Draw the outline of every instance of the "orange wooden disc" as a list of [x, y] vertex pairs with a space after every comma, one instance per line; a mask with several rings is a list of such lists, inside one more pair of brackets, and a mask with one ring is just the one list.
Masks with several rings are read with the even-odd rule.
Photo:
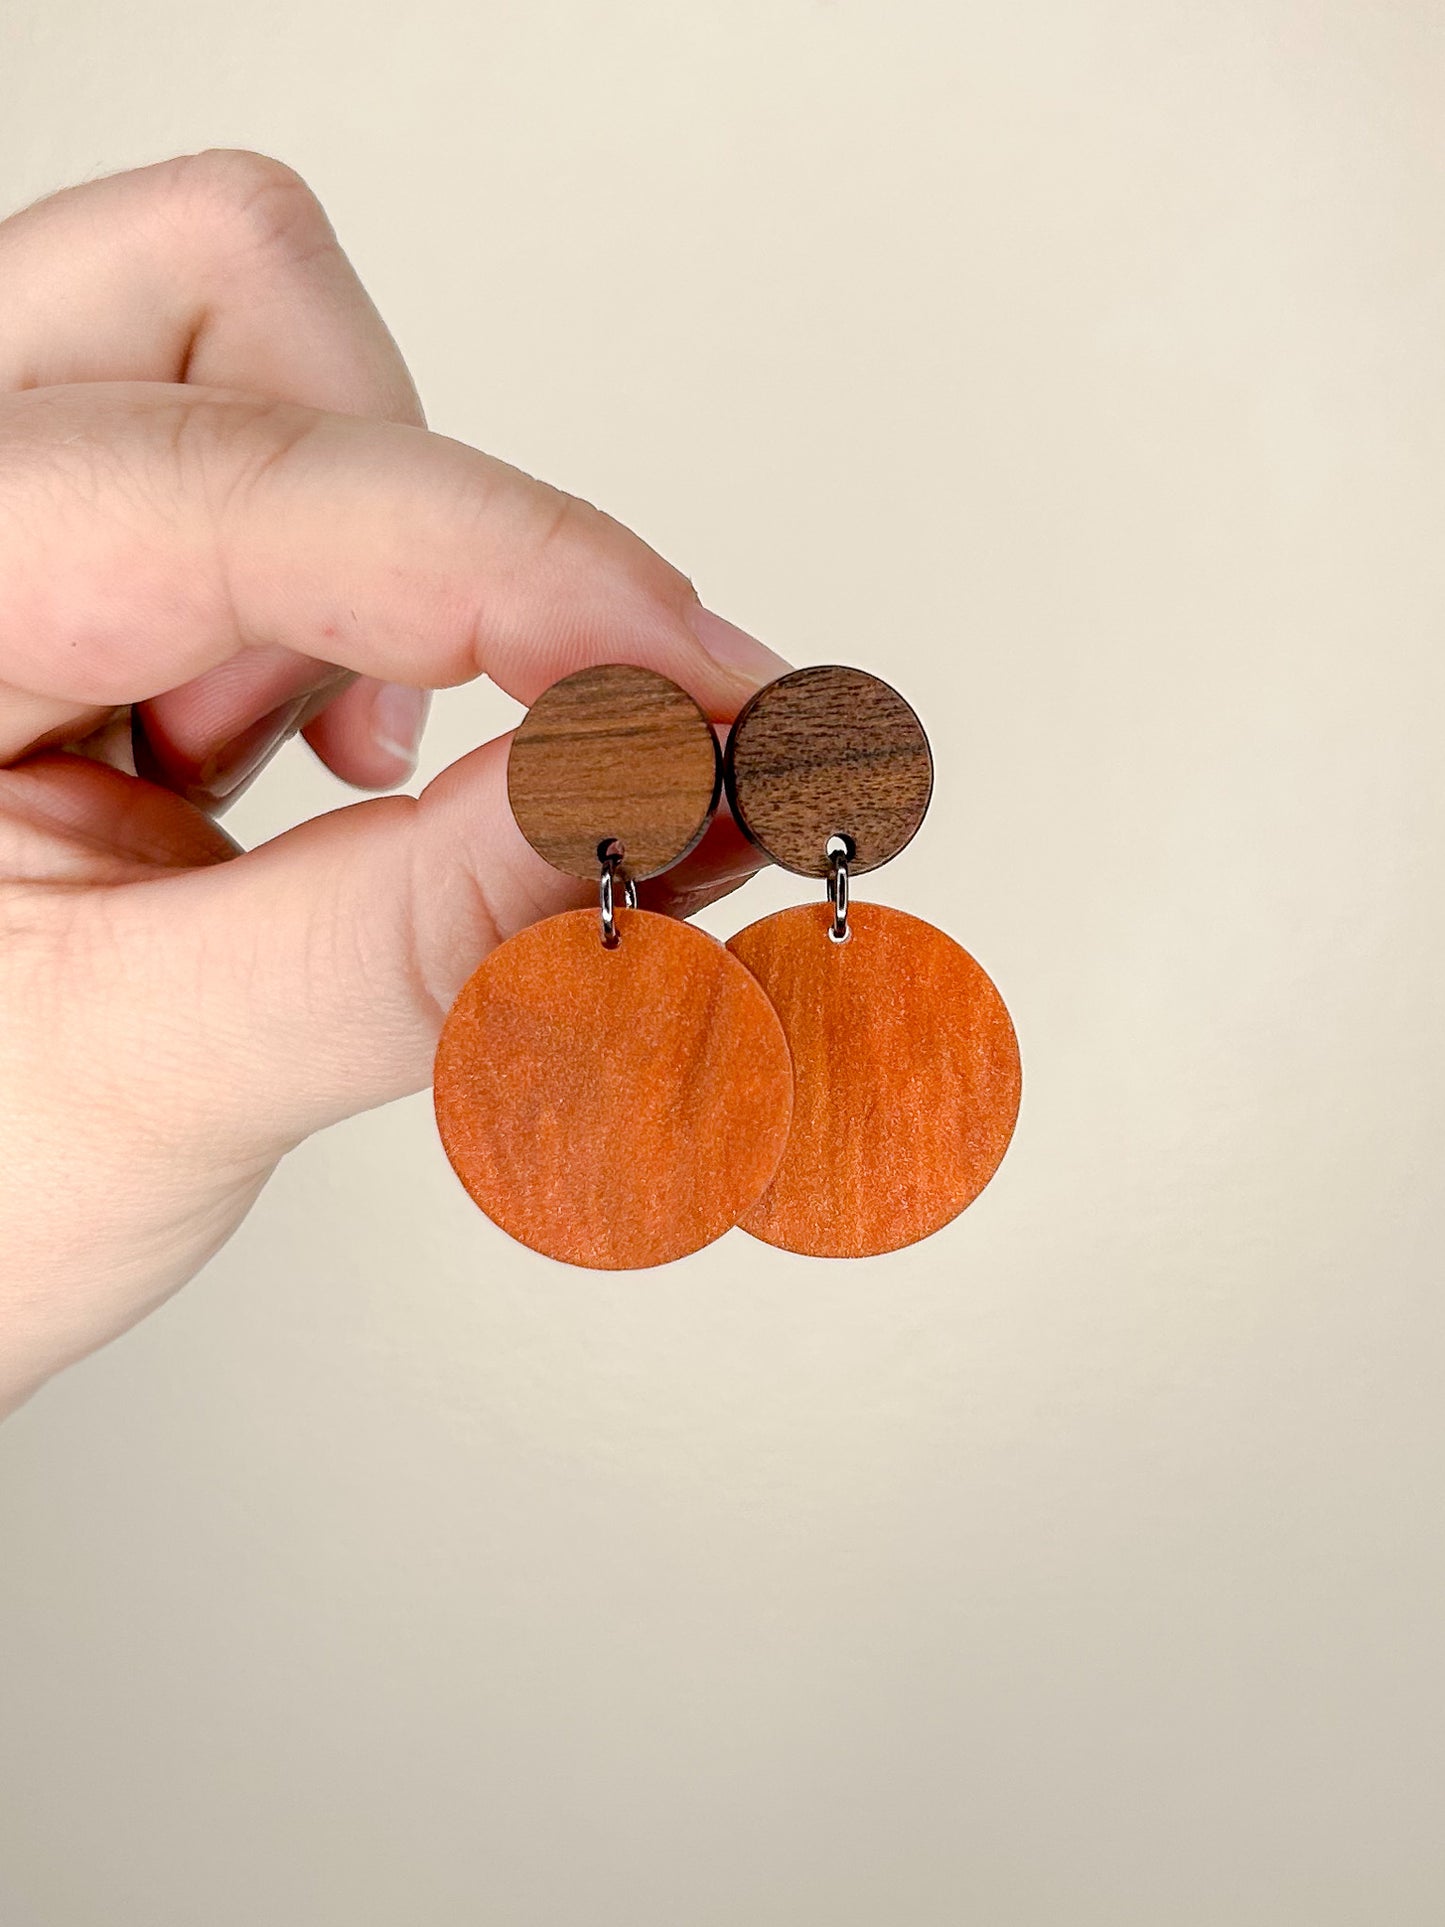
[[793, 1121], [787, 1149], [770, 1188], [741, 1223], [760, 1240], [800, 1253], [830, 1257], [874, 1255], [912, 1244], [944, 1226], [978, 1196], [1000, 1165], [1013, 1131], [1020, 1103], [1021, 1071], [1017, 1040], [1007, 1011], [991, 979], [963, 948], [934, 926], [893, 908], [854, 902], [847, 942], [831, 941], [829, 904], [805, 905], [765, 918], [736, 935], [728, 946], [756, 976], [780, 1017], [792, 1056], [796, 1081]]
[[595, 910], [568, 912], [527, 928], [494, 951], [464, 985], [442, 1029], [435, 1066], [435, 1111], [444, 1147], [462, 1183], [487, 1216], [524, 1245], [565, 1262], [600, 1269], [628, 1269], [662, 1264], [706, 1246], [752, 1207], [776, 1169], [788, 1135], [793, 1078], [781, 1024], [753, 976], [708, 934], [670, 917], [618, 908], [618, 946], [604, 949]]

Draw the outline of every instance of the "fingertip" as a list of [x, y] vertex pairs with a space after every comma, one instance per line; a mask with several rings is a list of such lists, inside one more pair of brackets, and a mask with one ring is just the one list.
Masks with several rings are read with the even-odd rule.
[[372, 746], [379, 760], [389, 760], [402, 772], [393, 780], [400, 781], [414, 772], [431, 700], [431, 691], [394, 683], [384, 683], [377, 686], [372, 700], [369, 724]]
[[386, 790], [407, 782], [415, 772], [431, 699], [431, 691], [364, 677], [357, 680], [308, 724], [302, 734], [310, 747], [335, 775], [356, 787], [371, 790]]

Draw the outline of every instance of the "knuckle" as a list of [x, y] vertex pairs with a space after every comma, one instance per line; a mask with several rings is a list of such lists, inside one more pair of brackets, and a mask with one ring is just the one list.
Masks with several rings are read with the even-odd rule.
[[244, 254], [278, 255], [292, 261], [305, 260], [335, 248], [335, 238], [323, 207], [303, 178], [286, 163], [255, 151], [216, 148], [171, 163], [168, 187], [175, 198], [182, 219], [200, 222], [228, 250]]
[[663, 607], [683, 610], [693, 595], [688, 579], [631, 528], [585, 498], [539, 484], [534, 506], [532, 565], [544, 572], [571, 575], [584, 571], [595, 580], [603, 578], [629, 593], [640, 593]]
[[175, 470], [193, 492], [219, 514], [239, 498], [248, 498], [269, 475], [280, 468], [306, 439], [315, 422], [310, 412], [293, 405], [237, 395], [218, 394], [175, 406], [169, 421], [169, 449]]
[[565, 565], [569, 560], [586, 554], [597, 559], [632, 560], [634, 551], [643, 550], [643, 544], [627, 528], [589, 500], [547, 484], [536, 483], [532, 504], [532, 545], [534, 558], [547, 564]]
[[576, 545], [587, 545], [597, 536], [605, 521], [602, 512], [584, 498], [551, 487], [539, 487], [534, 505], [533, 544], [536, 556], [547, 561], [558, 554], [564, 556]]

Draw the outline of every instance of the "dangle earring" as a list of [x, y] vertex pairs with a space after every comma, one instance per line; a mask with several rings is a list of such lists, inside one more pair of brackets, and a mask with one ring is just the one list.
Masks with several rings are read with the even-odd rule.
[[660, 1265], [712, 1242], [753, 1206], [773, 1175], [787, 1139], [794, 1081], [780, 1022], [753, 975], [720, 944], [688, 923], [637, 908], [635, 883], [673, 866], [700, 841], [720, 798], [720, 759], [712, 726], [691, 698], [664, 677], [642, 668], [611, 664], [579, 671], [548, 688], [516, 731], [508, 762], [508, 797], [522, 835], [555, 869], [597, 882], [600, 905], [547, 918], [499, 945], [464, 985], [443, 1027], [435, 1066], [435, 1107], [441, 1139], [459, 1179], [489, 1218], [521, 1243], [556, 1259], [601, 1270]]
[[795, 1101], [789, 1141], [771, 1186], [741, 1223], [753, 1236], [784, 1249], [824, 1257], [866, 1256], [902, 1248], [939, 1230], [977, 1197], [997, 1169], [1010, 1141], [1020, 1103], [1021, 1069], [1014, 1028], [997, 989], [976, 961], [944, 932], [900, 910], [850, 900], [851, 880], [896, 856], [918, 829], [930, 800], [933, 772], [928, 741], [913, 709], [888, 684], [857, 669], [822, 665], [792, 672], [757, 692], [733, 724], [724, 761], [728, 798], [738, 824], [763, 853], [792, 873], [827, 880], [828, 901], [781, 911], [742, 930], [727, 946], [755, 975], [780, 1017], [795, 1068]]

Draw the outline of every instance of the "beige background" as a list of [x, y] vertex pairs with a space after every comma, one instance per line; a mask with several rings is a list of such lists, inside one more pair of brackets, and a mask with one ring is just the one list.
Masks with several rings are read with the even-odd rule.
[[[829, 1269], [731, 1238], [670, 1274], [603, 1279], [555, 1270], [489, 1230], [451, 1181], [422, 1098], [334, 1132], [290, 1161], [235, 1244], [165, 1313], [46, 1392], [0, 1434], [0, 1918], [6, 1927], [956, 1927], [1421, 1927], [1445, 1917], [1442, 1485], [1445, 1249], [1440, 735], [1445, 453], [1445, 18], [1437, 5], [1267, 0], [422, 0], [407, 6], [312, 0], [7, 0], [0, 28], [0, 186], [12, 205], [78, 177], [213, 142], [270, 149], [309, 175], [410, 356], [435, 423], [608, 505], [693, 573], [707, 599], [802, 661], [838, 658], [881, 669], [918, 704], [940, 758], [935, 810], [912, 850], [866, 889], [953, 928], [1005, 987], [1027, 1053], [1026, 1111], [1004, 1174], [951, 1231], [897, 1259]], [[248, 840], [340, 799], [298, 748], [237, 814]], [[439, 702], [426, 771], [507, 722], [512, 706], [481, 688]], [[722, 932], [800, 892], [771, 878], [709, 919]]]

